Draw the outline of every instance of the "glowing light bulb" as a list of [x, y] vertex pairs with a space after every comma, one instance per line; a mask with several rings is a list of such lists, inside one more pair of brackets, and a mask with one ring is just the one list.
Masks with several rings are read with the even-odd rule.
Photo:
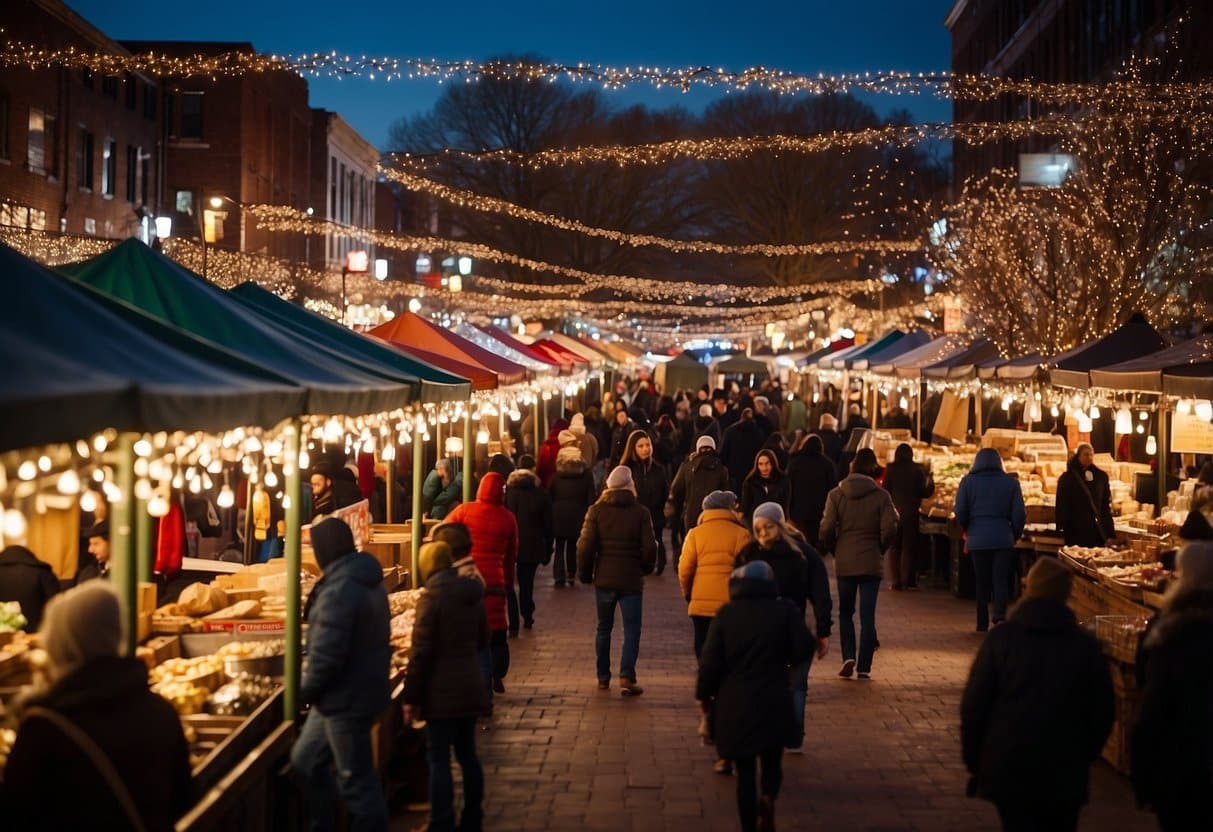
[[104, 452], [108, 446], [108, 442], [105, 436], [101, 434], [94, 436], [93, 445], [94, 450], [99, 453]]
[[18, 471], [18, 479], [28, 481], [32, 480], [37, 476], [38, 468], [35, 462], [27, 460], [20, 464]]
[[44, 473], [48, 472], [53, 468], [52, 460], [46, 454], [40, 456], [37, 462], [37, 468]]
[[3, 515], [3, 535], [6, 541], [24, 541], [28, 527], [25, 516], [19, 511], [15, 509], [7, 509]]
[[148, 501], [147, 510], [149, 515], [157, 518], [166, 516], [169, 512], [169, 504], [167, 499], [161, 494], [157, 493]]
[[1059, 415], [1059, 409], [1056, 404], [1050, 407], [1050, 413], [1053, 418], [1057, 418]]
[[75, 444], [76, 453], [83, 458], [87, 458], [90, 454], [90, 448], [87, 442], [83, 440], [78, 440]]
[[1132, 423], [1131, 412], [1127, 406], [1123, 406], [1117, 411], [1114, 426], [1114, 433], [1122, 435], [1132, 433]]
[[81, 483], [78, 473], [73, 469], [69, 468], [62, 473], [58, 479], [56, 486], [59, 493], [66, 495], [74, 495], [79, 493], [81, 488]]
[[1139, 423], [1136, 427], [1135, 432], [1140, 435], [1145, 434], [1145, 430], [1144, 425]]
[[486, 445], [490, 442], [490, 435], [488, 430], [482, 427], [477, 434], [477, 444]]
[[1195, 415], [1203, 421], [1208, 421], [1213, 419], [1213, 403], [1206, 399], [1203, 399], [1196, 402], [1194, 409]]
[[80, 497], [79, 503], [81, 511], [89, 513], [96, 511], [97, 505], [97, 501], [95, 492], [91, 490], [85, 490]]
[[1193, 402], [1189, 399], [1180, 399], [1177, 404], [1176, 409], [1177, 413], [1184, 415], [1188, 415], [1192, 412]]
[[301, 470], [307, 470], [310, 466], [310, 456], [308, 450], [305, 448], [300, 451], [298, 457], [298, 463]]
[[1091, 405], [1089, 413], [1091, 419], [1099, 419], [1101, 415], [1100, 408], [1096, 405]]
[[290, 509], [291, 505], [291, 499], [289, 494], [283, 494], [281, 504], [284, 510]]
[[233, 490], [225, 482], [216, 498], [216, 503], [219, 508], [231, 508], [235, 502], [235, 496]]
[[1147, 454], [1152, 456], [1156, 454], [1158, 449], [1156, 437], [1153, 435], [1149, 435], [1147, 439], [1145, 449]]
[[[1143, 422], [1149, 420], [1149, 415], [1147, 411], [1139, 411], [1138, 415], [1138, 419]], [[1213, 415], [1213, 413], [1210, 414]]]
[[188, 483], [188, 491], [191, 493], [196, 495], [201, 493], [202, 485], [199, 478], [191, 478]]
[[223, 468], [223, 463], [221, 459], [216, 458], [210, 462], [210, 464], [206, 466], [206, 470], [210, 473], [215, 474], [221, 473]]
[[136, 498], [142, 501], [149, 501], [155, 493], [151, 484], [147, 479], [141, 478], [136, 481], [134, 491]]
[[174, 489], [181, 489], [184, 485], [184, 477], [179, 469], [172, 478], [171, 484]]
[[271, 468], [267, 468], [264, 478], [264, 484], [269, 488], [273, 488], [277, 486], [279, 481], [277, 476]]

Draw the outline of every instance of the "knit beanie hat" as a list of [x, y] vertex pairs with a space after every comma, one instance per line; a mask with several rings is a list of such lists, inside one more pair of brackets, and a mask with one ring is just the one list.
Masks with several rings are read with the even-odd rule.
[[831, 429], [835, 429], [837, 425], [837, 419], [832, 414], [826, 413], [821, 415], [819, 422], [819, 430]]
[[561, 448], [571, 445], [577, 444], [580, 441], [578, 435], [571, 431], [566, 429], [561, 431], [558, 435], [558, 441]]
[[470, 553], [472, 544], [470, 531], [465, 524], [457, 522], [447, 522], [434, 527], [429, 536], [434, 541], [440, 541], [445, 543], [450, 547], [453, 557], [457, 559], [465, 556]]
[[1064, 603], [1069, 597], [1071, 586], [1072, 574], [1069, 569], [1053, 557], [1039, 557], [1027, 574], [1024, 593], [1024, 598], [1048, 598]]
[[508, 477], [515, 470], [515, 466], [507, 455], [500, 453], [492, 455], [489, 461], [488, 470], [491, 472], [497, 473], [504, 477]]
[[702, 502], [702, 509], [705, 511], [715, 509], [731, 509], [736, 505], [737, 499], [736, 494], [731, 491], [723, 490], [716, 490], [705, 496]]
[[1213, 544], [1206, 542], [1188, 544], [1182, 549], [1177, 558], [1177, 567], [1179, 574], [1180, 589], [1184, 591], [1213, 589]]
[[351, 529], [345, 521], [335, 517], [330, 517], [313, 526], [310, 531], [311, 544], [319, 566], [326, 571], [330, 565], [343, 556], [354, 552], [356, 548]]
[[711, 418], [713, 413], [712, 408], [710, 404], [705, 403], [699, 406], [698, 412], [699, 418]]
[[106, 581], [90, 581], [53, 597], [45, 607], [40, 632], [40, 640], [48, 655], [53, 674], [57, 678], [62, 678], [96, 658], [118, 656], [123, 634], [118, 595]]
[[568, 429], [575, 434], [579, 435], [584, 435], [586, 431], [583, 414], [579, 413], [575, 413], [571, 418]]
[[773, 569], [766, 561], [760, 560], [753, 560], [736, 569], [730, 574], [733, 579], [763, 580], [762, 581], [775, 582], [775, 575]]
[[754, 520], [763, 519], [781, 525], [785, 523], [785, 514], [782, 506], [775, 502], [765, 502], [755, 508], [752, 516]]
[[606, 483], [607, 489], [627, 489], [635, 493], [635, 489], [631, 469], [622, 465], [614, 468], [607, 477]]
[[699, 437], [696, 442], [696, 452], [706, 447], [707, 448], [716, 449], [716, 442], [712, 436], [705, 434]]
[[422, 585], [428, 583], [431, 577], [439, 572], [452, 568], [454, 560], [451, 549], [446, 543], [441, 541], [422, 544], [419, 550], [418, 570]]

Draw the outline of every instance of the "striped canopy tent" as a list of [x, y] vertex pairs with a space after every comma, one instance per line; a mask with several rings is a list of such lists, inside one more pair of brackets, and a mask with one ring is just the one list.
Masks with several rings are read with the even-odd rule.
[[959, 380], [976, 378], [977, 367], [979, 363], [989, 360], [997, 356], [997, 348], [986, 338], [979, 338], [971, 344], [961, 348], [933, 363], [922, 368], [921, 375], [926, 378]]
[[481, 328], [467, 322], [463, 322], [455, 327], [455, 332], [480, 347], [503, 357], [526, 368], [535, 374], [554, 374], [559, 372], [559, 367], [551, 362], [537, 358], [528, 352], [523, 351], [496, 339], [487, 333]]
[[404, 347], [407, 351], [411, 348], [416, 348], [432, 354], [442, 355], [471, 366], [479, 366], [495, 374], [499, 385], [506, 386], [524, 382], [528, 376], [528, 369], [491, 352], [454, 333], [411, 312], [406, 312], [369, 331], [374, 335]]
[[573, 362], [561, 360], [514, 337], [507, 331], [495, 325], [479, 327], [484, 333], [499, 343], [558, 369], [561, 374], [567, 374], [572, 371]]
[[1107, 367], [1157, 352], [1168, 346], [1165, 340], [1140, 314], [1136, 314], [1108, 335], [1089, 342], [1056, 357], [1049, 372], [1050, 383], [1057, 387], [1088, 389], [1091, 385], [1090, 370]]
[[901, 338], [896, 340], [879, 350], [855, 358], [852, 363], [854, 369], [862, 371], [870, 369], [873, 365], [890, 362], [907, 353], [922, 346], [931, 340], [931, 336], [923, 330], [913, 330]]
[[914, 349], [888, 360], [882, 359], [881, 363], [869, 362], [869, 370], [873, 375], [888, 376], [917, 380], [921, 378], [921, 370], [946, 358], [967, 345], [967, 340], [958, 335], [945, 335], [930, 341]]
[[841, 353], [835, 355], [833, 359], [833, 369], [852, 369], [856, 367], [856, 362], [864, 359], [870, 355], [878, 353], [882, 350], [898, 342], [907, 334], [899, 330], [894, 329], [878, 339], [864, 343], [847, 351], [845, 355]]

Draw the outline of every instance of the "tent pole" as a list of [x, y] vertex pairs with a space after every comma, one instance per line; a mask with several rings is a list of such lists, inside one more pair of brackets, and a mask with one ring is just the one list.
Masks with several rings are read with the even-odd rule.
[[243, 531], [244, 539], [244, 565], [251, 565], [254, 561], [254, 534], [255, 530], [253, 516], [254, 485], [252, 475], [246, 478], [246, 494], [245, 519]]
[[499, 442], [503, 453], [512, 458], [514, 458], [513, 450], [506, 441], [506, 425], [505, 421], [506, 417], [503, 406], [498, 406], [498, 413]]
[[133, 513], [136, 509], [134, 468], [135, 456], [134, 446], [138, 434], [123, 432], [118, 438], [118, 466], [116, 472], [116, 485], [121, 493], [120, 499], [113, 507], [113, 520], [110, 531], [112, 582], [119, 595], [123, 620], [125, 654], [133, 657], [137, 640], [137, 567], [135, 559], [135, 543], [132, 524], [135, 520]]
[[917, 439], [924, 442], [922, 430], [922, 413], [925, 403], [925, 386], [920, 380], [918, 384], [918, 404], [916, 417], [917, 419]]
[[419, 550], [423, 534], [422, 511], [422, 500], [424, 457], [424, 439], [423, 416], [418, 415], [413, 426], [412, 512], [410, 543], [411, 541], [410, 588], [418, 588], [419, 560]]
[[472, 422], [471, 424], [473, 401], [469, 399], [465, 412], [463, 436], [463, 473], [462, 502], [467, 503], [472, 501], [472, 463], [474, 456], [475, 447], [473, 443]]
[[300, 449], [301, 421], [295, 418], [284, 430], [285, 458], [289, 463], [285, 468], [285, 496], [289, 498], [285, 510], [285, 526], [284, 557], [287, 580], [286, 585], [284, 681], [284, 721], [292, 721], [302, 705], [299, 701], [299, 692], [302, 648], [301, 644], [302, 626], [301, 601], [301, 536], [303, 492], [303, 478], [298, 461]]
[[537, 462], [539, 457], [541, 441], [540, 408], [541, 397], [536, 391], [536, 399], [532, 412], [534, 427], [534, 456]]
[[1156, 469], [1158, 482], [1156, 512], [1155, 516], [1160, 516], [1166, 503], [1167, 495], [1167, 477], [1168, 459], [1167, 448], [1168, 442], [1167, 427], [1167, 412], [1161, 397], [1158, 402], [1158, 423], [1157, 428], [1158, 434], [1156, 439], [1157, 461]]
[[151, 582], [153, 569], [152, 535], [153, 519], [147, 510], [148, 502], [143, 500], [136, 500], [134, 521], [135, 527], [135, 557], [137, 581], [142, 582]]
[[[392, 444], [392, 448], [393, 452], [390, 460], [383, 460], [385, 467], [385, 517], [384, 522], [388, 524], [392, 524], [393, 512], [393, 486], [395, 482], [395, 469], [396, 451], [394, 435], [392, 434], [393, 438], [389, 440]], [[378, 452], [376, 454], [376, 468], [381, 458]]]

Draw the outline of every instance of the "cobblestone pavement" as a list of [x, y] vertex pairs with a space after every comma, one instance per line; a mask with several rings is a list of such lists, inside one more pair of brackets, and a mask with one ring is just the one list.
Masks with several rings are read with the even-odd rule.
[[[693, 700], [695, 664], [691, 628], [675, 577], [669, 573], [647, 579], [638, 681], [645, 694], [623, 699], [614, 680], [610, 692], [596, 690], [593, 643], [595, 619], [592, 587], [552, 589], [549, 569], [537, 575], [536, 628], [511, 641], [512, 663], [504, 695], [496, 697], [494, 717], [478, 737], [487, 780], [486, 829], [495, 832], [519, 830], [736, 830], [734, 779], [712, 773], [713, 751], [700, 745], [696, 732], [698, 713]], [[963, 797], [966, 778], [960, 758], [958, 709], [963, 683], [981, 637], [973, 632], [973, 607], [941, 590], [896, 593], [882, 589], [876, 611], [881, 642], [870, 683], [836, 678], [840, 662], [836, 632], [828, 656], [811, 669], [804, 756], [784, 755], [784, 785], [776, 808], [781, 830], [994, 830], [1000, 828], [991, 804]], [[1136, 811], [1127, 781], [1101, 761], [1093, 770], [1091, 804], [1083, 811], [1081, 830], [1153, 830], [1152, 816]], [[419, 814], [396, 819], [394, 829], [413, 829], [425, 820]], [[617, 622], [613, 647], [613, 673], [617, 671], [622, 632]]]

